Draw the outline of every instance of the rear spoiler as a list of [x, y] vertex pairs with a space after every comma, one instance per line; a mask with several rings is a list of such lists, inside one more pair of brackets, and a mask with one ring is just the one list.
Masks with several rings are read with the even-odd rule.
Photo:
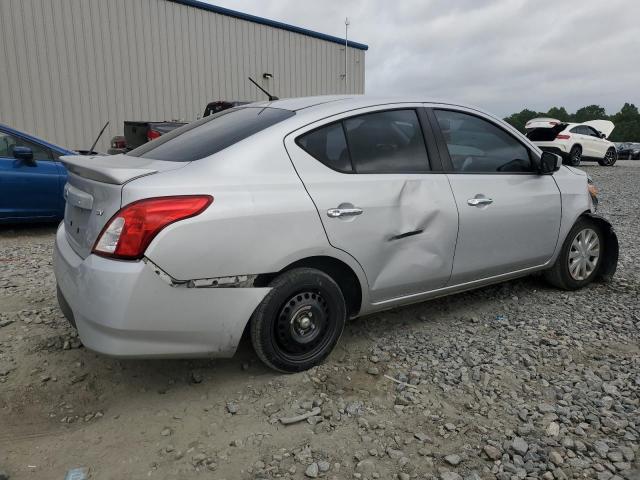
[[83, 156], [76, 155], [72, 156], [61, 156], [60, 160], [70, 172], [82, 177], [104, 183], [120, 185], [137, 178], [158, 172], [158, 169], [151, 166], [152, 162], [146, 159], [135, 157], [125, 157], [124, 155], [104, 156]]

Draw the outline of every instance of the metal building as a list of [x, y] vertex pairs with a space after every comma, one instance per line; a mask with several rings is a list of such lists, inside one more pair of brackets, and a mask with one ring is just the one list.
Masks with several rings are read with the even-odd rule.
[[193, 120], [201, 116], [207, 102], [218, 100], [260, 100], [266, 97], [246, 80], [250, 75], [273, 94], [282, 98], [321, 94], [364, 93], [365, 45], [349, 41], [346, 53], [347, 77], [345, 82], [345, 40], [339, 38], [192, 0], [0, 0], [0, 122], [73, 149], [88, 148], [106, 121], [111, 122], [96, 149], [106, 152], [110, 137], [123, 133], [123, 120]]

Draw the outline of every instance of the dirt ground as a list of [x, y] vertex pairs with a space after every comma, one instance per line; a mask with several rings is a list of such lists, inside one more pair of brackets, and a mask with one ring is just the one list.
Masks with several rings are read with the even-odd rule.
[[[0, 470], [12, 479], [62, 479], [71, 467], [87, 467], [96, 479], [185, 478], [246, 479], [287, 478], [441, 478], [445, 480], [488, 478], [597, 478], [602, 480], [638, 478], [640, 411], [640, 255], [640, 161], [621, 161], [614, 167], [585, 166], [601, 189], [602, 213], [611, 219], [620, 237], [621, 257], [616, 280], [570, 294], [552, 289], [536, 276], [354, 320], [348, 326], [337, 348], [324, 366], [296, 375], [278, 374], [262, 366], [245, 339], [235, 357], [227, 360], [120, 361], [100, 356], [84, 349], [57, 306], [51, 262], [54, 227], [8, 227], [0, 231]], [[321, 411], [303, 422], [285, 426], [278, 419], [317, 408]]]

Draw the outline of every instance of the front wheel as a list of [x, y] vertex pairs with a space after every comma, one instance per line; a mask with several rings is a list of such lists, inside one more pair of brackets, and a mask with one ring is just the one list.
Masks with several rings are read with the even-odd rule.
[[323, 272], [310, 268], [298, 268], [286, 272], [279, 276], [270, 284], [271, 290], [257, 308], [252, 317], [250, 328], [252, 344], [259, 358], [269, 367], [287, 373], [301, 372], [321, 363], [333, 349], [342, 333], [346, 320], [346, 305], [341, 289], [333, 279]]
[[545, 279], [554, 286], [567, 290], [575, 290], [583, 287], [592, 282], [597, 275], [600, 268], [604, 244], [604, 239], [600, 228], [593, 222], [585, 218], [580, 218], [572, 228], [566, 238], [561, 251], [553, 267], [545, 272]]
[[568, 159], [568, 164], [575, 167], [580, 165], [581, 161], [582, 154], [582, 150], [581, 147], [576, 145], [571, 148]]
[[616, 163], [617, 159], [617, 153], [615, 149], [611, 148], [607, 150], [607, 151], [604, 158], [601, 161], [599, 158], [598, 163], [602, 166], [612, 166]]

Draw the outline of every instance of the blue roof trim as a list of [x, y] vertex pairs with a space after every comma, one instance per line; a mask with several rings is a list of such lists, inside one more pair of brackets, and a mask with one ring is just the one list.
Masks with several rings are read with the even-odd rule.
[[[217, 6], [209, 4], [196, 0], [168, 0], [173, 2], [228, 16], [285, 30], [343, 45], [345, 42], [343, 38], [333, 36], [314, 31], [288, 24], [264, 18]], [[354, 48], [366, 51], [369, 48], [368, 45], [351, 41], [347, 41], [348, 46]]]
[[4, 124], [0, 123], [0, 129], [6, 133], [12, 134], [41, 145], [51, 149], [62, 155], [77, 155], [77, 152], [59, 146], [46, 141], [40, 138], [31, 135], [21, 131], [15, 129]]

